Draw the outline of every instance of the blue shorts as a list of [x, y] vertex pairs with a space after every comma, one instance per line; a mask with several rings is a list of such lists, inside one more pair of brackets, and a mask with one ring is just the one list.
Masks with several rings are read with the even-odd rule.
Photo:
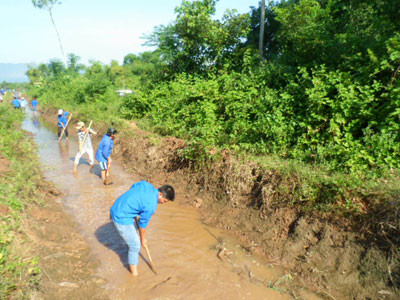
[[[104, 162], [99, 162], [99, 163], [101, 170], [107, 170], [108, 168], [108, 161]], [[111, 158], [110, 157], [110, 162], [112, 162]]]

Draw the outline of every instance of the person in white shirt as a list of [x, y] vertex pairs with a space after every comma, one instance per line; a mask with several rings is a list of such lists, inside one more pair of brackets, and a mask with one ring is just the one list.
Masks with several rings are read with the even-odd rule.
[[23, 109], [26, 110], [27, 106], [28, 108], [28, 103], [27, 101], [23, 96], [20, 101], [20, 104]]
[[[76, 129], [78, 129], [78, 133], [79, 147], [78, 153], [76, 155], [74, 163], [74, 174], [77, 174], [77, 167], [78, 167], [81, 156], [85, 153], [87, 153], [89, 157], [90, 171], [92, 170], [94, 163], [93, 147], [92, 144], [91, 139], [91, 135], [97, 135], [97, 134], [94, 130], [86, 128], [84, 122], [78, 122], [77, 125]], [[85, 142], [84, 140], [85, 136], [87, 136]]]

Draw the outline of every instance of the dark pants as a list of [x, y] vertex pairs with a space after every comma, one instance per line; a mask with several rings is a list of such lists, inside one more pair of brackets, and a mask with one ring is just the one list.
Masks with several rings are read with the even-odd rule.
[[[62, 127], [58, 127], [58, 136], [59, 138], [63, 129]], [[64, 132], [65, 136], [68, 137], [68, 128], [66, 128]]]

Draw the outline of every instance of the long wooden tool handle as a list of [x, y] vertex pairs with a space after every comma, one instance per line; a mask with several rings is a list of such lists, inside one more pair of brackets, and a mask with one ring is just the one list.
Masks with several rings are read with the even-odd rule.
[[63, 128], [62, 132], [58, 140], [60, 141], [62, 138], [66, 128], [67, 128], [68, 125], [70, 120], [71, 120], [72, 116], [72, 114], [71, 112], [69, 119], [68, 118], [67, 122], [65, 126], [63, 126]]
[[85, 142], [90, 131], [90, 128], [92, 124], [92, 119], [89, 124], [89, 128], [88, 126], [87, 131], [85, 134], [82, 144], [81, 145], [80, 154], [81, 156], [82, 152]]
[[153, 270], [154, 268], [154, 267], [152, 259], [147, 245], [145, 245], [145, 249], [151, 265], [152, 265]]
[[145, 245], [145, 249], [148, 257], [149, 259], [149, 263], [154, 273], [158, 273], [157, 272], [155, 269], [150, 253], [147, 245]]
[[[154, 266], [149, 250], [147, 245], [143, 246], [145, 247], [146, 252], [149, 259], [149, 263], [154, 273], [157, 273], [154, 267]], [[137, 218], [135, 217], [134, 219], [136, 223], [137, 227], [138, 229], [139, 227], [139, 226]]]

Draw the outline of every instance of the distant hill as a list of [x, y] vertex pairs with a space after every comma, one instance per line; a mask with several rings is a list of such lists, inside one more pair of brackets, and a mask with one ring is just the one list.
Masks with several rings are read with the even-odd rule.
[[6, 81], [9, 82], [25, 82], [29, 81], [28, 77], [24, 74], [28, 69], [28, 68], [27, 64], [23, 63], [0, 63], [0, 82]]

